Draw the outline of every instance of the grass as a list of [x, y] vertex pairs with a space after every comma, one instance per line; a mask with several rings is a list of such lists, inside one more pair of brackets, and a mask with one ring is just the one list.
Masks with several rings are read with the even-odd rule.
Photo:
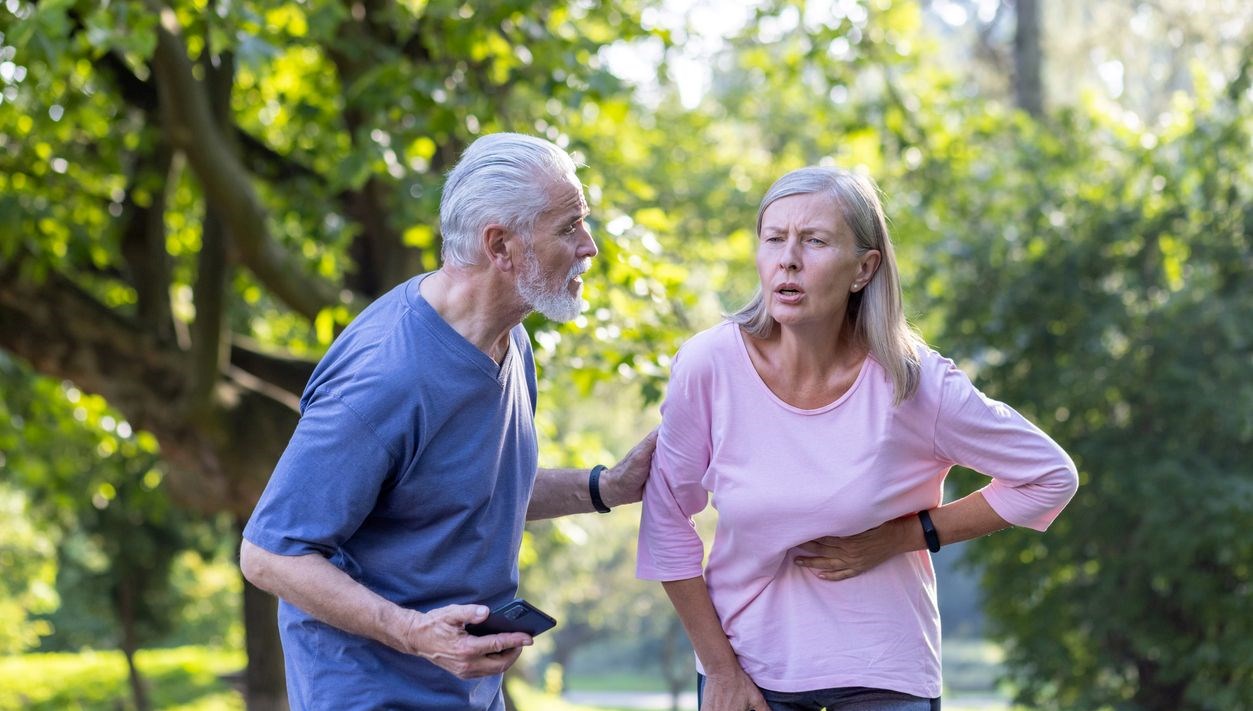
[[[130, 688], [124, 656], [118, 651], [86, 651], [79, 653], [34, 654], [0, 657], [0, 711], [109, 710], [132, 707]], [[153, 707], [175, 711], [235, 711], [243, 709], [242, 699], [220, 676], [241, 670], [245, 659], [241, 652], [195, 647], [145, 650], [138, 653], [137, 664], [146, 682]]]
[[[0, 711], [116, 711], [133, 707], [125, 659], [119, 651], [85, 651], [78, 653], [49, 653], [0, 657]], [[153, 708], [165, 711], [243, 711], [242, 697], [221, 677], [241, 671], [245, 662], [243, 652], [202, 647], [178, 648], [140, 651], [136, 662], [146, 682]], [[549, 711], [604, 711], [592, 707], [570, 704], [516, 680], [511, 680], [510, 690], [522, 708]]]
[[[608, 672], [596, 674], [582, 674], [567, 676], [565, 681], [567, 690], [585, 692], [625, 691], [638, 692], [663, 692], [668, 691], [661, 676], [653, 674], [624, 672]], [[693, 678], [690, 685], [694, 689], [695, 679]]]
[[[79, 653], [34, 654], [0, 657], [0, 711], [114, 711], [133, 708], [124, 656], [118, 651], [87, 651]], [[243, 652], [203, 647], [179, 648], [141, 651], [137, 663], [146, 680], [153, 708], [172, 711], [243, 711], [242, 697], [222, 678], [242, 670], [245, 662]], [[1000, 660], [1000, 649], [983, 642], [945, 641], [945, 711], [980, 711], [1009, 710], [1009, 705], [996, 703], [995, 673]], [[582, 692], [665, 692], [664, 684], [657, 675], [621, 672], [590, 675], [582, 674], [567, 678], [569, 689]], [[548, 694], [519, 680], [510, 679], [510, 693], [525, 711], [627, 711], [622, 707], [578, 705]]]

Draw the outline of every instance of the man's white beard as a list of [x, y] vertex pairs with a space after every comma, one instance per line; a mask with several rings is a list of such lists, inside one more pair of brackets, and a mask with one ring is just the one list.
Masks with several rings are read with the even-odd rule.
[[517, 284], [517, 291], [520, 298], [529, 306], [553, 321], [564, 322], [572, 320], [578, 316], [581, 310], [582, 300], [579, 293], [570, 294], [568, 286], [575, 277], [587, 271], [590, 266], [590, 259], [584, 259], [574, 264], [565, 278], [558, 281], [546, 278], [533, 248], [527, 247], [523, 255], [523, 261]]

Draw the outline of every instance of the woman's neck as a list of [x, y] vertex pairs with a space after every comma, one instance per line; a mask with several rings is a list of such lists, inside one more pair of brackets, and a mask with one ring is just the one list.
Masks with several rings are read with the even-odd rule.
[[762, 339], [745, 335], [750, 357], [759, 375], [775, 395], [789, 404], [804, 409], [815, 409], [835, 401], [851, 387], [860, 371], [867, 354], [866, 347], [853, 342], [851, 329], [845, 324], [835, 328], [816, 328], [794, 327], [776, 324], [770, 336]]

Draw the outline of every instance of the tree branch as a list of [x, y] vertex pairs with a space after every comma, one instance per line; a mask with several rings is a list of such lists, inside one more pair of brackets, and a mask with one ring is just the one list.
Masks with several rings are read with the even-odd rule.
[[230, 363], [232, 367], [249, 374], [297, 397], [302, 394], [316, 366], [316, 362], [297, 358], [286, 354], [278, 354], [266, 351], [252, 339], [237, 334], [232, 337], [230, 345]]
[[[172, 152], [159, 137], [154, 137], [155, 146], [149, 151], [140, 150], [123, 206], [121, 237], [121, 252], [129, 270], [129, 276], [137, 295], [137, 321], [164, 343], [173, 340], [173, 320], [170, 301], [171, 264], [165, 242], [166, 238], [164, 219], [166, 197], [173, 161]], [[136, 198], [137, 192], [145, 189], [150, 193], [149, 204], [141, 206]]]
[[[192, 412], [206, 412], [211, 407], [214, 388], [218, 381], [226, 354], [224, 347], [225, 306], [229, 268], [227, 262], [229, 236], [218, 206], [211, 198], [205, 201], [205, 212], [202, 224], [202, 246], [197, 256], [198, 272], [193, 298], [196, 312], [191, 334], [191, 385], [186, 404]], [[207, 92], [212, 104], [215, 124], [220, 128], [230, 126], [230, 97], [234, 76], [233, 57], [225, 53], [214, 60], [207, 46], [201, 64], [207, 78]], [[234, 151], [235, 147], [232, 141], [224, 141], [228, 149]]]
[[25, 253], [20, 252], [6, 263], [0, 260], [0, 346], [29, 362], [39, 373], [72, 381], [85, 390], [100, 394], [125, 413], [128, 419], [139, 428], [157, 429], [170, 421], [170, 405], [179, 401], [186, 389], [185, 360], [172, 344], [160, 342], [155, 335], [103, 305], [57, 271], [49, 271], [39, 282], [26, 273]]
[[[421, 269], [422, 251], [404, 245], [400, 230], [388, 219], [392, 212], [387, 205], [388, 184], [382, 178], [372, 175], [359, 190], [347, 192], [343, 204], [349, 216], [362, 227], [350, 248], [350, 255], [357, 266], [352, 276], [354, 287], [363, 293], [378, 296]], [[344, 119], [346, 129], [355, 146], [368, 126], [368, 116], [352, 102], [348, 92], [357, 80], [380, 61], [388, 61], [398, 51], [411, 61], [429, 61], [431, 54], [421, 39], [421, 26], [415, 27], [408, 41], [402, 47], [394, 29], [376, 18], [384, 17], [392, 4], [391, 0], [353, 0], [350, 4], [361, 3], [362, 13], [350, 12], [341, 29], [342, 45], [329, 48], [329, 55], [338, 72], [345, 102]]]
[[[241, 149], [241, 156], [247, 170], [273, 182], [296, 178], [311, 179], [325, 185], [324, 177], [297, 159], [277, 152], [263, 141], [237, 126], [230, 125], [234, 140]], [[147, 112], [156, 112], [159, 103], [156, 89], [151, 82], [142, 80], [135, 76], [130, 67], [115, 50], [109, 50], [98, 62], [96, 67], [110, 78], [117, 87], [123, 99], [132, 106]], [[342, 202], [344, 196], [337, 196]]]
[[152, 61], [167, 134], [172, 145], [184, 151], [208, 198], [219, 210], [232, 236], [242, 261], [272, 293], [294, 310], [312, 320], [321, 309], [342, 302], [338, 290], [334, 285], [313, 276], [272, 239], [266, 224], [266, 212], [252, 186], [250, 177], [228, 146], [216, 125], [205, 92], [194, 76], [173, 11], [154, 0], [148, 0], [149, 6], [162, 15], [157, 30], [158, 40]]
[[[190, 387], [186, 355], [171, 343], [162, 342], [135, 322], [102, 305], [65, 276], [51, 269], [35, 277], [35, 266], [28, 253], [20, 251], [14, 256], [0, 258], [0, 346], [47, 376], [68, 380], [84, 391], [100, 394], [136, 428], [152, 432], [160, 442], [162, 459], [171, 466], [171, 492], [182, 503], [204, 511], [227, 511], [248, 515], [298, 419], [295, 397], [236, 368], [227, 369], [227, 377], [218, 381], [213, 408], [193, 424], [181, 404]], [[287, 368], [289, 376], [312, 366], [259, 355], [255, 359], [269, 364], [271, 373]]]

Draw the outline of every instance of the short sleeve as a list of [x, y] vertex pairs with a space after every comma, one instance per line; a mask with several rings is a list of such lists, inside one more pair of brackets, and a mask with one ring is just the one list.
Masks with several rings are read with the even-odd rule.
[[709, 466], [711, 452], [710, 385], [700, 372], [708, 370], [708, 364], [699, 362], [702, 353], [689, 360], [681, 350], [674, 360], [667, 396], [661, 408], [662, 421], [652, 465], [652, 471], [644, 492], [637, 561], [637, 576], [643, 579], [658, 580], [681, 580], [701, 575], [704, 549], [691, 517], [708, 506], [708, 493], [701, 482]]
[[935, 429], [935, 456], [946, 462], [967, 467], [991, 477], [993, 481], [981, 490], [992, 509], [1009, 523], [1042, 531], [1048, 527], [1074, 495], [1079, 482], [1073, 461], [1051, 438], [1007, 405], [988, 398], [975, 387], [963, 372], [949, 362], [943, 377], [940, 408]]
[[287, 447], [280, 459], [243, 533], [245, 539], [274, 554], [294, 556], [316, 553], [329, 557], [353, 534], [373, 509], [385, 484], [394, 474], [394, 460], [375, 432], [354, 409], [333, 394], [322, 394], [307, 406]]

